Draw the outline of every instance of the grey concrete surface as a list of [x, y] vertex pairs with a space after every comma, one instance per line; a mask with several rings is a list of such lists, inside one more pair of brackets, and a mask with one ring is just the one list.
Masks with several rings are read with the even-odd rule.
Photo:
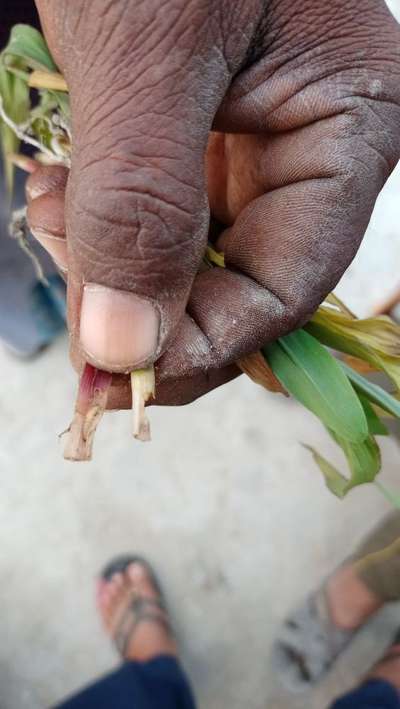
[[[165, 584], [181, 644], [183, 658], [203, 709], [268, 709], [324, 706], [328, 698], [356, 677], [358, 652], [353, 663], [346, 662], [341, 674], [312, 697], [289, 698], [278, 685], [269, 664], [269, 651], [279, 623], [291, 606], [337, 565], [389, 506], [373, 486], [357, 490], [342, 504], [329, 494], [301, 442], [308, 441], [336, 460], [338, 455], [315, 420], [292, 402], [265, 392], [243, 378], [183, 410], [152, 409], [154, 442], [146, 446], [130, 440], [128, 413], [109, 414], [99, 429], [94, 463], [78, 465], [63, 462], [57, 434], [67, 425], [73, 401], [75, 380], [67, 365], [67, 342], [63, 339], [34, 362], [19, 362], [2, 351], [0, 355], [3, 389], [0, 404], [1, 445], [0, 452], [1, 519], [0, 570], [0, 706], [4, 709], [36, 709], [43, 708], [115, 664], [117, 658], [100, 628], [93, 601], [94, 576], [103, 563], [119, 551], [141, 551], [154, 562]], [[394, 488], [399, 486], [397, 442], [388, 440], [383, 445], [385, 460], [384, 480]], [[378, 623], [383, 645], [393, 628]]]
[[[0, 705], [2, 709], [43, 709], [117, 663], [116, 655], [100, 628], [93, 597], [95, 573], [116, 553], [135, 550], [148, 556], [158, 569], [168, 595], [181, 646], [183, 660], [194, 685], [201, 709], [324, 709], [332, 698], [350, 686], [387, 644], [400, 619], [397, 606], [387, 610], [357, 640], [326, 682], [314, 692], [296, 698], [284, 692], [268, 662], [272, 642], [283, 616], [351, 551], [365, 533], [391, 508], [373, 485], [355, 491], [342, 503], [328, 492], [301, 442], [311, 443], [339, 463], [338, 454], [317, 422], [296, 404], [265, 392], [242, 378], [183, 410], [152, 409], [154, 441], [146, 447], [130, 440], [128, 413], [107, 415], [99, 430], [93, 464], [75, 465], [63, 462], [57, 434], [66, 427], [72, 407], [76, 381], [67, 362], [66, 337], [33, 362], [21, 362], [1, 350], [0, 445]], [[400, 260], [399, 205], [400, 174], [399, 170], [382, 196], [360, 255], [337, 291], [359, 312], [367, 312], [398, 285], [397, 271]], [[398, 443], [394, 440], [383, 442], [384, 464], [383, 480], [394, 489], [400, 490]]]

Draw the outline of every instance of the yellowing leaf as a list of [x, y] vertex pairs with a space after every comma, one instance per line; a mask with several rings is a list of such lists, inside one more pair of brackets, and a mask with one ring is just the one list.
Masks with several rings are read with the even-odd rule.
[[372, 366], [386, 373], [392, 380], [400, 390], [400, 326], [387, 316], [382, 316], [360, 320], [352, 319], [347, 315], [324, 306], [322, 306], [306, 326], [306, 330], [325, 345], [367, 362]]
[[207, 262], [211, 265], [217, 266], [225, 269], [225, 260], [223, 252], [217, 252], [209, 243], [206, 250], [205, 258], [206, 262]]
[[68, 92], [68, 87], [64, 78], [60, 73], [56, 72], [52, 73], [45, 71], [35, 70], [30, 74], [28, 82], [30, 87], [40, 89], [45, 89], [63, 92]]

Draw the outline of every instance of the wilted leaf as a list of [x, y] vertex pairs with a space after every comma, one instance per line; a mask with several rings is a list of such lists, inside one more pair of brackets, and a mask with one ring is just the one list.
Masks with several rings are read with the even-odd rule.
[[254, 382], [262, 386], [268, 390], [275, 393], [281, 393], [288, 397], [287, 392], [274, 374], [267, 362], [264, 356], [261, 352], [256, 352], [258, 353], [251, 354], [238, 361], [237, 364], [243, 372], [249, 376]]
[[387, 316], [382, 316], [360, 320], [355, 319], [326, 307], [321, 307], [306, 326], [306, 330], [326, 346], [366, 361], [374, 367], [385, 372], [393, 381], [398, 389], [400, 389], [400, 326]]
[[359, 358], [350, 355], [346, 355], [343, 359], [350, 367], [360, 374], [364, 375], [373, 373], [379, 371], [377, 367]]
[[277, 342], [266, 345], [263, 350], [274, 373], [287, 390], [291, 394], [318, 417], [328, 428], [333, 430], [340, 436], [354, 442], [362, 442], [368, 435], [368, 425], [361, 403], [339, 364], [328, 351], [314, 338], [302, 329], [282, 338]]
[[308, 445], [304, 444], [304, 448], [310, 451], [315, 462], [324, 476], [325, 482], [329, 490], [336, 496], [341, 499], [345, 496], [349, 480], [344, 476], [328, 461], [324, 457], [320, 455], [316, 449]]

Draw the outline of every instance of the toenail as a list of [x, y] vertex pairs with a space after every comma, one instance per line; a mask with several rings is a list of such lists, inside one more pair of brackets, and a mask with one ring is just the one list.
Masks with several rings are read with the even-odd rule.
[[145, 570], [142, 566], [141, 564], [135, 562], [129, 565], [128, 570], [129, 577], [133, 580], [142, 580], [146, 574]]

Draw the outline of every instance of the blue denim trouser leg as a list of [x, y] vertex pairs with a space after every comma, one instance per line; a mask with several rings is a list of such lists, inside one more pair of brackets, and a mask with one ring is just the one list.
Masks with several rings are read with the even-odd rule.
[[331, 709], [400, 709], [400, 696], [397, 690], [388, 682], [381, 680], [370, 680], [355, 690], [347, 694], [335, 702]]
[[58, 709], [195, 709], [195, 705], [189, 684], [179, 664], [174, 658], [165, 656], [157, 658], [145, 663], [127, 662], [114, 672], [106, 676], [58, 706]]

